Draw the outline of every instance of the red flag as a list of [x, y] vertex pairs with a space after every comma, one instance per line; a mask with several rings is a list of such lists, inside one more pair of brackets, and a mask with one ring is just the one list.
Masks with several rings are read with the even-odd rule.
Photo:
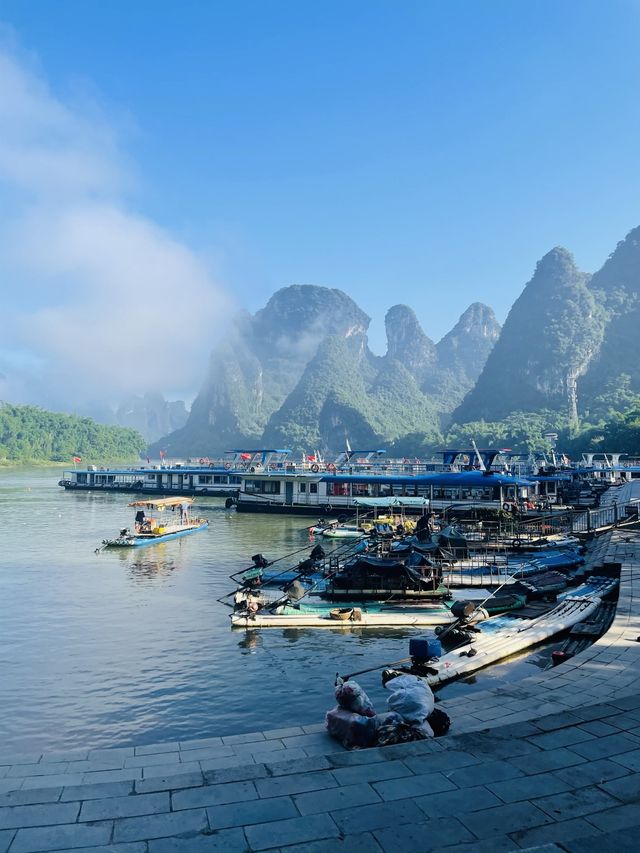
[[240, 458], [244, 460], [248, 460], [252, 458], [252, 455], [249, 453], [241, 453], [240, 456]]
[[73, 455], [72, 460], [74, 463], [80, 463], [82, 460], [82, 458], [78, 456], [74, 456]]
[[307, 455], [307, 461], [311, 461], [312, 462], [316, 461], [316, 459], [315, 455]]

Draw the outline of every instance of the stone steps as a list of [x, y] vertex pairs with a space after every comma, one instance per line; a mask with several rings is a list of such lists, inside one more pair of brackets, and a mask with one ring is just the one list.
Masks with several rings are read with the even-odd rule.
[[177, 774], [153, 779], [19, 790], [0, 798], [0, 851], [12, 853], [76, 849], [122, 853], [188, 853], [217, 850], [227, 853], [268, 850], [295, 853], [332, 853], [337, 849], [354, 849], [379, 853], [419, 853], [450, 848], [470, 851], [530, 849], [553, 841], [563, 850], [578, 853], [577, 841], [588, 840], [604, 852], [604, 836], [628, 833], [640, 824], [640, 736], [632, 731], [640, 726], [640, 694], [609, 704], [590, 705], [568, 714], [540, 716], [525, 724], [388, 747], [312, 756], [302, 760], [253, 763], [196, 774]]

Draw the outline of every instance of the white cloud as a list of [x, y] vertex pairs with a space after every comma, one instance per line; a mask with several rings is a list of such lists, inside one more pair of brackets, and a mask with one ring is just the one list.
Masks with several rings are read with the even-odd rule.
[[189, 396], [204, 374], [211, 348], [224, 326], [224, 316], [230, 309], [230, 298], [214, 279], [202, 258], [145, 216], [132, 212], [124, 194], [134, 183], [130, 167], [117, 142], [116, 134], [95, 103], [68, 104], [51, 92], [40, 74], [14, 52], [0, 47], [0, 282], [3, 293], [3, 338], [0, 342], [0, 372], [7, 377], [0, 385], [0, 397], [71, 408], [89, 400], [120, 401], [126, 394], [153, 391]]

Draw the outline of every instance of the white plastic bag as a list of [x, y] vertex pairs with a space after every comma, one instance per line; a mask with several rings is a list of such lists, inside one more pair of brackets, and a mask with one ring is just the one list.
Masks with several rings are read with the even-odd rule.
[[[397, 712], [406, 722], [421, 726], [425, 724], [430, 731], [430, 727], [426, 724], [426, 720], [433, 710], [435, 705], [434, 697], [430, 687], [426, 681], [416, 676], [405, 674], [391, 679], [384, 685], [390, 693], [387, 703], [389, 710]], [[432, 731], [430, 735], [425, 731], [429, 736], [433, 736]]]

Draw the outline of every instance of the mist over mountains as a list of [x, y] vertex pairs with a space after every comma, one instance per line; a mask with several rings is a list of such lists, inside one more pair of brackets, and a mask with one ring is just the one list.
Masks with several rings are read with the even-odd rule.
[[163, 449], [173, 456], [217, 454], [235, 445], [288, 447], [295, 451], [341, 451], [347, 441], [353, 446], [387, 447], [401, 453], [442, 440], [443, 429], [472, 422], [498, 422], [518, 414], [552, 426], [575, 424], [579, 418], [605, 418], [628, 407], [640, 393], [640, 342], [637, 333], [640, 321], [640, 228], [636, 228], [619, 244], [600, 270], [592, 275], [578, 269], [569, 251], [556, 246], [537, 263], [534, 274], [512, 307], [502, 329], [490, 307], [477, 302], [468, 307], [452, 330], [436, 343], [429, 338], [411, 307], [401, 304], [390, 307], [385, 318], [387, 349], [383, 357], [372, 354], [366, 337], [371, 318], [343, 291], [310, 285], [295, 285], [278, 290], [256, 315], [243, 314], [235, 320], [228, 338], [212, 352], [207, 378], [184, 425], [156, 443], [151, 450]]
[[366, 334], [371, 320], [351, 298], [339, 290], [309, 285], [295, 285], [279, 290], [255, 316], [240, 316], [224, 344], [213, 351], [207, 380], [195, 400], [186, 425], [160, 442], [170, 455], [217, 454], [233, 445], [286, 446], [297, 452], [310, 449], [343, 449], [347, 441], [354, 445], [382, 445], [400, 441], [409, 434], [438, 437], [443, 421], [474, 383], [500, 331], [492, 309], [476, 303], [464, 313], [454, 328], [437, 345], [425, 334], [413, 310], [404, 304], [391, 307], [386, 316], [387, 353], [381, 358], [370, 351]]

